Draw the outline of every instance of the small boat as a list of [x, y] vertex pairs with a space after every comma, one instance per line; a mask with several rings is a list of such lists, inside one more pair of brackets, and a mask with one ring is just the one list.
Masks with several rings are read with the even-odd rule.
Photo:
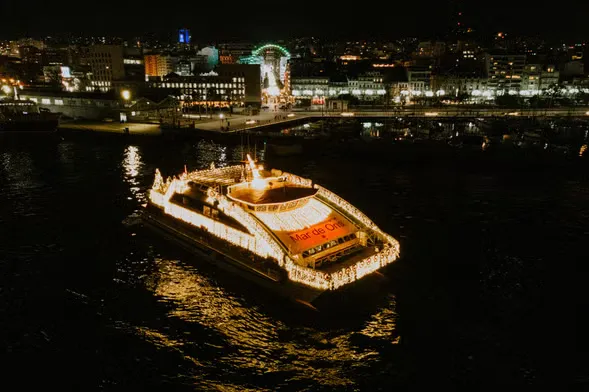
[[324, 294], [340, 290], [394, 262], [399, 256], [400, 249], [398, 241], [378, 228], [370, 219], [355, 207], [332, 192], [308, 179], [274, 169], [268, 170], [256, 165], [249, 155], [243, 164], [188, 172], [164, 180], [160, 172], [156, 171], [154, 184], [148, 193], [148, 201], [142, 215], [144, 222], [181, 246], [204, 256], [207, 261], [299, 302], [311, 303]]

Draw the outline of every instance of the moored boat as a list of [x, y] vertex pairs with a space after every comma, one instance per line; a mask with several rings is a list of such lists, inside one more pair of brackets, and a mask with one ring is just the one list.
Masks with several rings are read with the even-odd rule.
[[31, 133], [42, 133], [51, 134], [56, 132], [59, 125], [59, 115], [41, 110], [34, 102], [27, 100], [18, 100], [11, 99], [7, 100], [0, 100], [0, 133], [28, 134]]
[[149, 193], [143, 216], [144, 221], [191, 250], [207, 255], [207, 259], [220, 267], [238, 272], [245, 277], [288, 297], [310, 303], [325, 293], [339, 290], [395, 261], [399, 256], [399, 242], [378, 228], [366, 215], [337, 195], [308, 179], [274, 169], [266, 170], [257, 164], [248, 156], [247, 164], [187, 172], [164, 181], [160, 172], [156, 171], [155, 181]]

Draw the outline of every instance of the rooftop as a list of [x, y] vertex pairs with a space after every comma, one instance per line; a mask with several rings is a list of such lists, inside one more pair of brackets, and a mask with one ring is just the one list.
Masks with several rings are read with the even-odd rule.
[[290, 185], [282, 183], [274, 184], [270, 180], [269, 187], [264, 189], [256, 189], [252, 187], [236, 187], [230, 194], [231, 197], [250, 204], [273, 204], [289, 202], [313, 196], [318, 191], [315, 189]]

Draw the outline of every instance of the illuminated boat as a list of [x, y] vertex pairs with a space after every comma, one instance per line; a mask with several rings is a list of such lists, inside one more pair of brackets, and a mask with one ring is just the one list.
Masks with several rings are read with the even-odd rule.
[[363, 213], [340, 197], [308, 179], [274, 169], [268, 171], [256, 165], [248, 155], [247, 164], [187, 172], [165, 181], [157, 169], [143, 216], [146, 223], [191, 249], [206, 255], [208, 260], [222, 267], [243, 273], [253, 280], [297, 300], [311, 302], [326, 292], [340, 289], [390, 264], [399, 257], [399, 243], [391, 236], [383, 232]]

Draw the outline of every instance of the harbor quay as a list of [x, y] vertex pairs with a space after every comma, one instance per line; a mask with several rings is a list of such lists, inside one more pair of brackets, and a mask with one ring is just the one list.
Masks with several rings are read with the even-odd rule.
[[239, 114], [219, 114], [207, 116], [191, 117], [183, 117], [174, 123], [161, 124], [157, 123], [86, 121], [79, 121], [61, 122], [60, 131], [73, 132], [93, 132], [126, 135], [162, 136], [167, 130], [180, 132], [184, 135], [209, 133], [229, 135], [244, 132], [256, 132], [267, 131], [296, 126], [325, 119], [352, 118], [371, 120], [391, 118], [454, 119], [485, 118], [554, 118], [589, 119], [589, 107], [564, 107], [544, 109], [468, 108], [460, 107], [424, 108], [413, 108], [382, 110], [383, 109], [342, 112], [314, 111], [307, 111], [299, 110], [275, 112], [263, 112], [257, 115], [250, 116]]

